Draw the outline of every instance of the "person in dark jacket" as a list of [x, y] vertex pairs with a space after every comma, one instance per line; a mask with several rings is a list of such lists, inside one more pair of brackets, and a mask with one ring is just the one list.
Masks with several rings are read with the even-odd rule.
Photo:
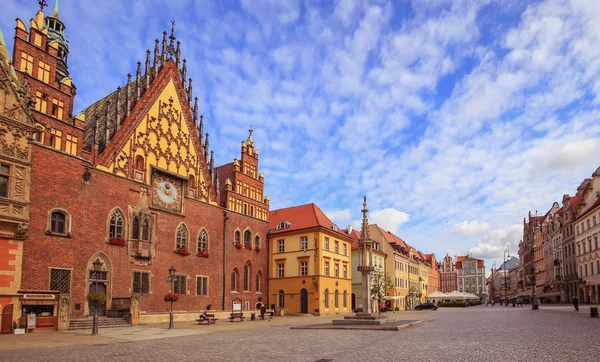
[[573, 300], [573, 305], [575, 309], [575, 311], [579, 311], [579, 299], [576, 297], [574, 297]]

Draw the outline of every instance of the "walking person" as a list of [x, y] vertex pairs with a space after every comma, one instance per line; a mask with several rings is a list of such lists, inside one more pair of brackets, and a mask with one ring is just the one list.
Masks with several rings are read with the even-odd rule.
[[266, 307], [265, 304], [262, 304], [260, 310], [260, 314], [261, 320], [264, 320], [265, 315], [266, 311]]
[[578, 297], [575, 296], [573, 299], [573, 305], [575, 309], [575, 311], [579, 312], [579, 301]]

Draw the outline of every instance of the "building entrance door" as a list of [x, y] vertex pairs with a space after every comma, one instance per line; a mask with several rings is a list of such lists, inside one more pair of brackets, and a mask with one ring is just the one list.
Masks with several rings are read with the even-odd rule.
[[300, 293], [300, 307], [301, 311], [299, 311], [303, 314], [308, 314], [308, 293], [306, 289], [302, 289]]
[[14, 305], [12, 303], [7, 305], [2, 309], [0, 333], [4, 334], [8, 334], [12, 333], [12, 327], [13, 309]]
[[[89, 302], [90, 317], [94, 314], [94, 309], [98, 310], [97, 311], [97, 315], [100, 316], [104, 316], [105, 314], [106, 306], [106, 302], [101, 303]], [[103, 283], [97, 283], [93, 282], [90, 284], [89, 291], [92, 292], [98, 292], [103, 294], [106, 295], [106, 285]], [[96, 287], [97, 284], [97, 289]]]
[[353, 311], [357, 309], [356, 304], [356, 294], [354, 293], [352, 293], [351, 297], [351, 301], [352, 309]]

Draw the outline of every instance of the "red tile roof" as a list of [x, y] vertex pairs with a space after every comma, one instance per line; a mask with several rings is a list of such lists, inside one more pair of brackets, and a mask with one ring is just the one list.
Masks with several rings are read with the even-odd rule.
[[[314, 227], [322, 227], [327, 229], [344, 237], [349, 238], [347, 234], [338, 229], [336, 225], [323, 213], [317, 205], [313, 203], [275, 210], [269, 212], [269, 234], [278, 233], [304, 229]], [[287, 221], [291, 222], [290, 228], [276, 230], [277, 224], [282, 221]]]
[[[349, 235], [352, 240], [351, 249], [352, 250], [356, 250], [360, 249], [358, 244], [360, 239], [360, 236], [361, 232], [353, 228], [352, 229]], [[387, 255], [386, 253], [381, 250], [375, 249], [371, 250], [375, 253], [383, 255]], [[348, 234], [348, 229], [344, 229], [340, 231], [344, 232], [342, 233]]]

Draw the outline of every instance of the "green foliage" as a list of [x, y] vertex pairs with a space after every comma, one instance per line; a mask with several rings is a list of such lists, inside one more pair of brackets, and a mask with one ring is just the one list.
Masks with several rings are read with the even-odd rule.
[[106, 297], [104, 293], [94, 292], [90, 292], [87, 297], [87, 300], [90, 302], [97, 302], [102, 303], [106, 301]]
[[379, 270], [375, 270], [371, 275], [371, 298], [374, 300], [381, 301], [385, 295], [386, 289], [392, 288], [393, 284], [391, 278], [389, 274], [385, 275], [383, 271]]

